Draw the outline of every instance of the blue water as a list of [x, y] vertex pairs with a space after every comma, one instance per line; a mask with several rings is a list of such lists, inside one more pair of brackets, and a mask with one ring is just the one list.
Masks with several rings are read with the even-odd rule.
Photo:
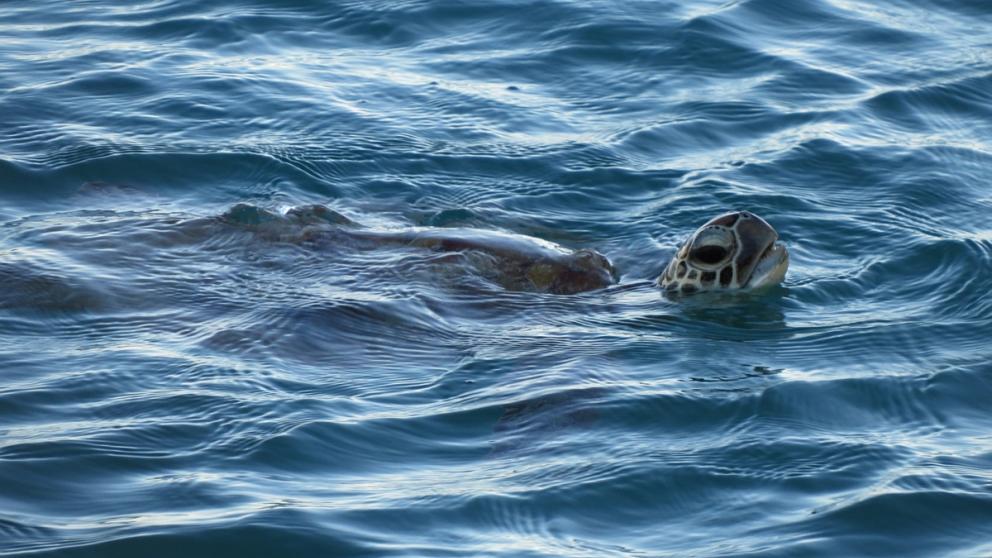
[[[992, 544], [992, 6], [987, 0], [491, 1], [424, 0], [311, 2], [302, 0], [37, 2], [0, 3], [0, 554], [79, 556], [991, 556]], [[576, 296], [509, 290], [455, 256], [407, 247], [308, 242], [304, 229], [279, 222], [265, 229], [229, 218], [235, 205], [259, 215], [320, 203], [375, 231], [427, 226], [511, 232], [608, 254], [622, 275], [617, 286]], [[726, 209], [748, 209], [772, 222], [791, 251], [792, 265], [783, 287], [761, 294], [667, 298], [652, 283], [682, 237]]]

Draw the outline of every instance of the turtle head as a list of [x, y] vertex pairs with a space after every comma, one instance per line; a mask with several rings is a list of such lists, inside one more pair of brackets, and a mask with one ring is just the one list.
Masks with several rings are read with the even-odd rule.
[[788, 251], [778, 239], [778, 234], [765, 220], [744, 210], [721, 215], [707, 222], [692, 234], [681, 246], [657, 281], [666, 291], [688, 293], [702, 291], [751, 289], [777, 285], [783, 280], [789, 263]]

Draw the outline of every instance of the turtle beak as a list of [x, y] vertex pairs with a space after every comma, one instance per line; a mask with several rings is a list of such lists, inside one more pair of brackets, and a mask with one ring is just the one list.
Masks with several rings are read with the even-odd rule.
[[752, 288], [766, 285], [777, 276], [780, 282], [788, 265], [788, 252], [778, 240], [778, 234], [773, 227], [761, 218], [748, 212], [741, 212], [741, 218], [735, 226], [741, 246], [737, 255], [738, 275], [742, 287]]
[[759, 288], [777, 285], [783, 281], [789, 264], [789, 256], [788, 251], [784, 244], [780, 242], [775, 242], [767, 248], [755, 266], [748, 281], [747, 286], [751, 288]]

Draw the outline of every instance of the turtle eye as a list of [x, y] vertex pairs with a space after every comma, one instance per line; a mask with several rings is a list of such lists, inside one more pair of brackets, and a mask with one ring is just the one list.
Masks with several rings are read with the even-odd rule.
[[722, 227], [706, 227], [699, 231], [695, 236], [692, 241], [688, 256], [689, 261], [703, 267], [713, 267], [724, 262], [733, 255], [735, 246], [735, 239], [732, 232]]
[[708, 265], [714, 265], [723, 261], [729, 255], [729, 250], [725, 247], [721, 245], [711, 245], [713, 244], [699, 247], [693, 250], [690, 256], [692, 259]]

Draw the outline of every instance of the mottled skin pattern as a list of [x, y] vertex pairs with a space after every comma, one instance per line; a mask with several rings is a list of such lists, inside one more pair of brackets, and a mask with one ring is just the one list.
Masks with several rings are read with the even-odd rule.
[[745, 211], [726, 213], [708, 221], [683, 243], [658, 280], [659, 285], [667, 292], [692, 293], [702, 291], [748, 289], [765, 287], [779, 284], [783, 279], [788, 266], [788, 253], [784, 245], [778, 242], [778, 234], [767, 222], [755, 215]]

